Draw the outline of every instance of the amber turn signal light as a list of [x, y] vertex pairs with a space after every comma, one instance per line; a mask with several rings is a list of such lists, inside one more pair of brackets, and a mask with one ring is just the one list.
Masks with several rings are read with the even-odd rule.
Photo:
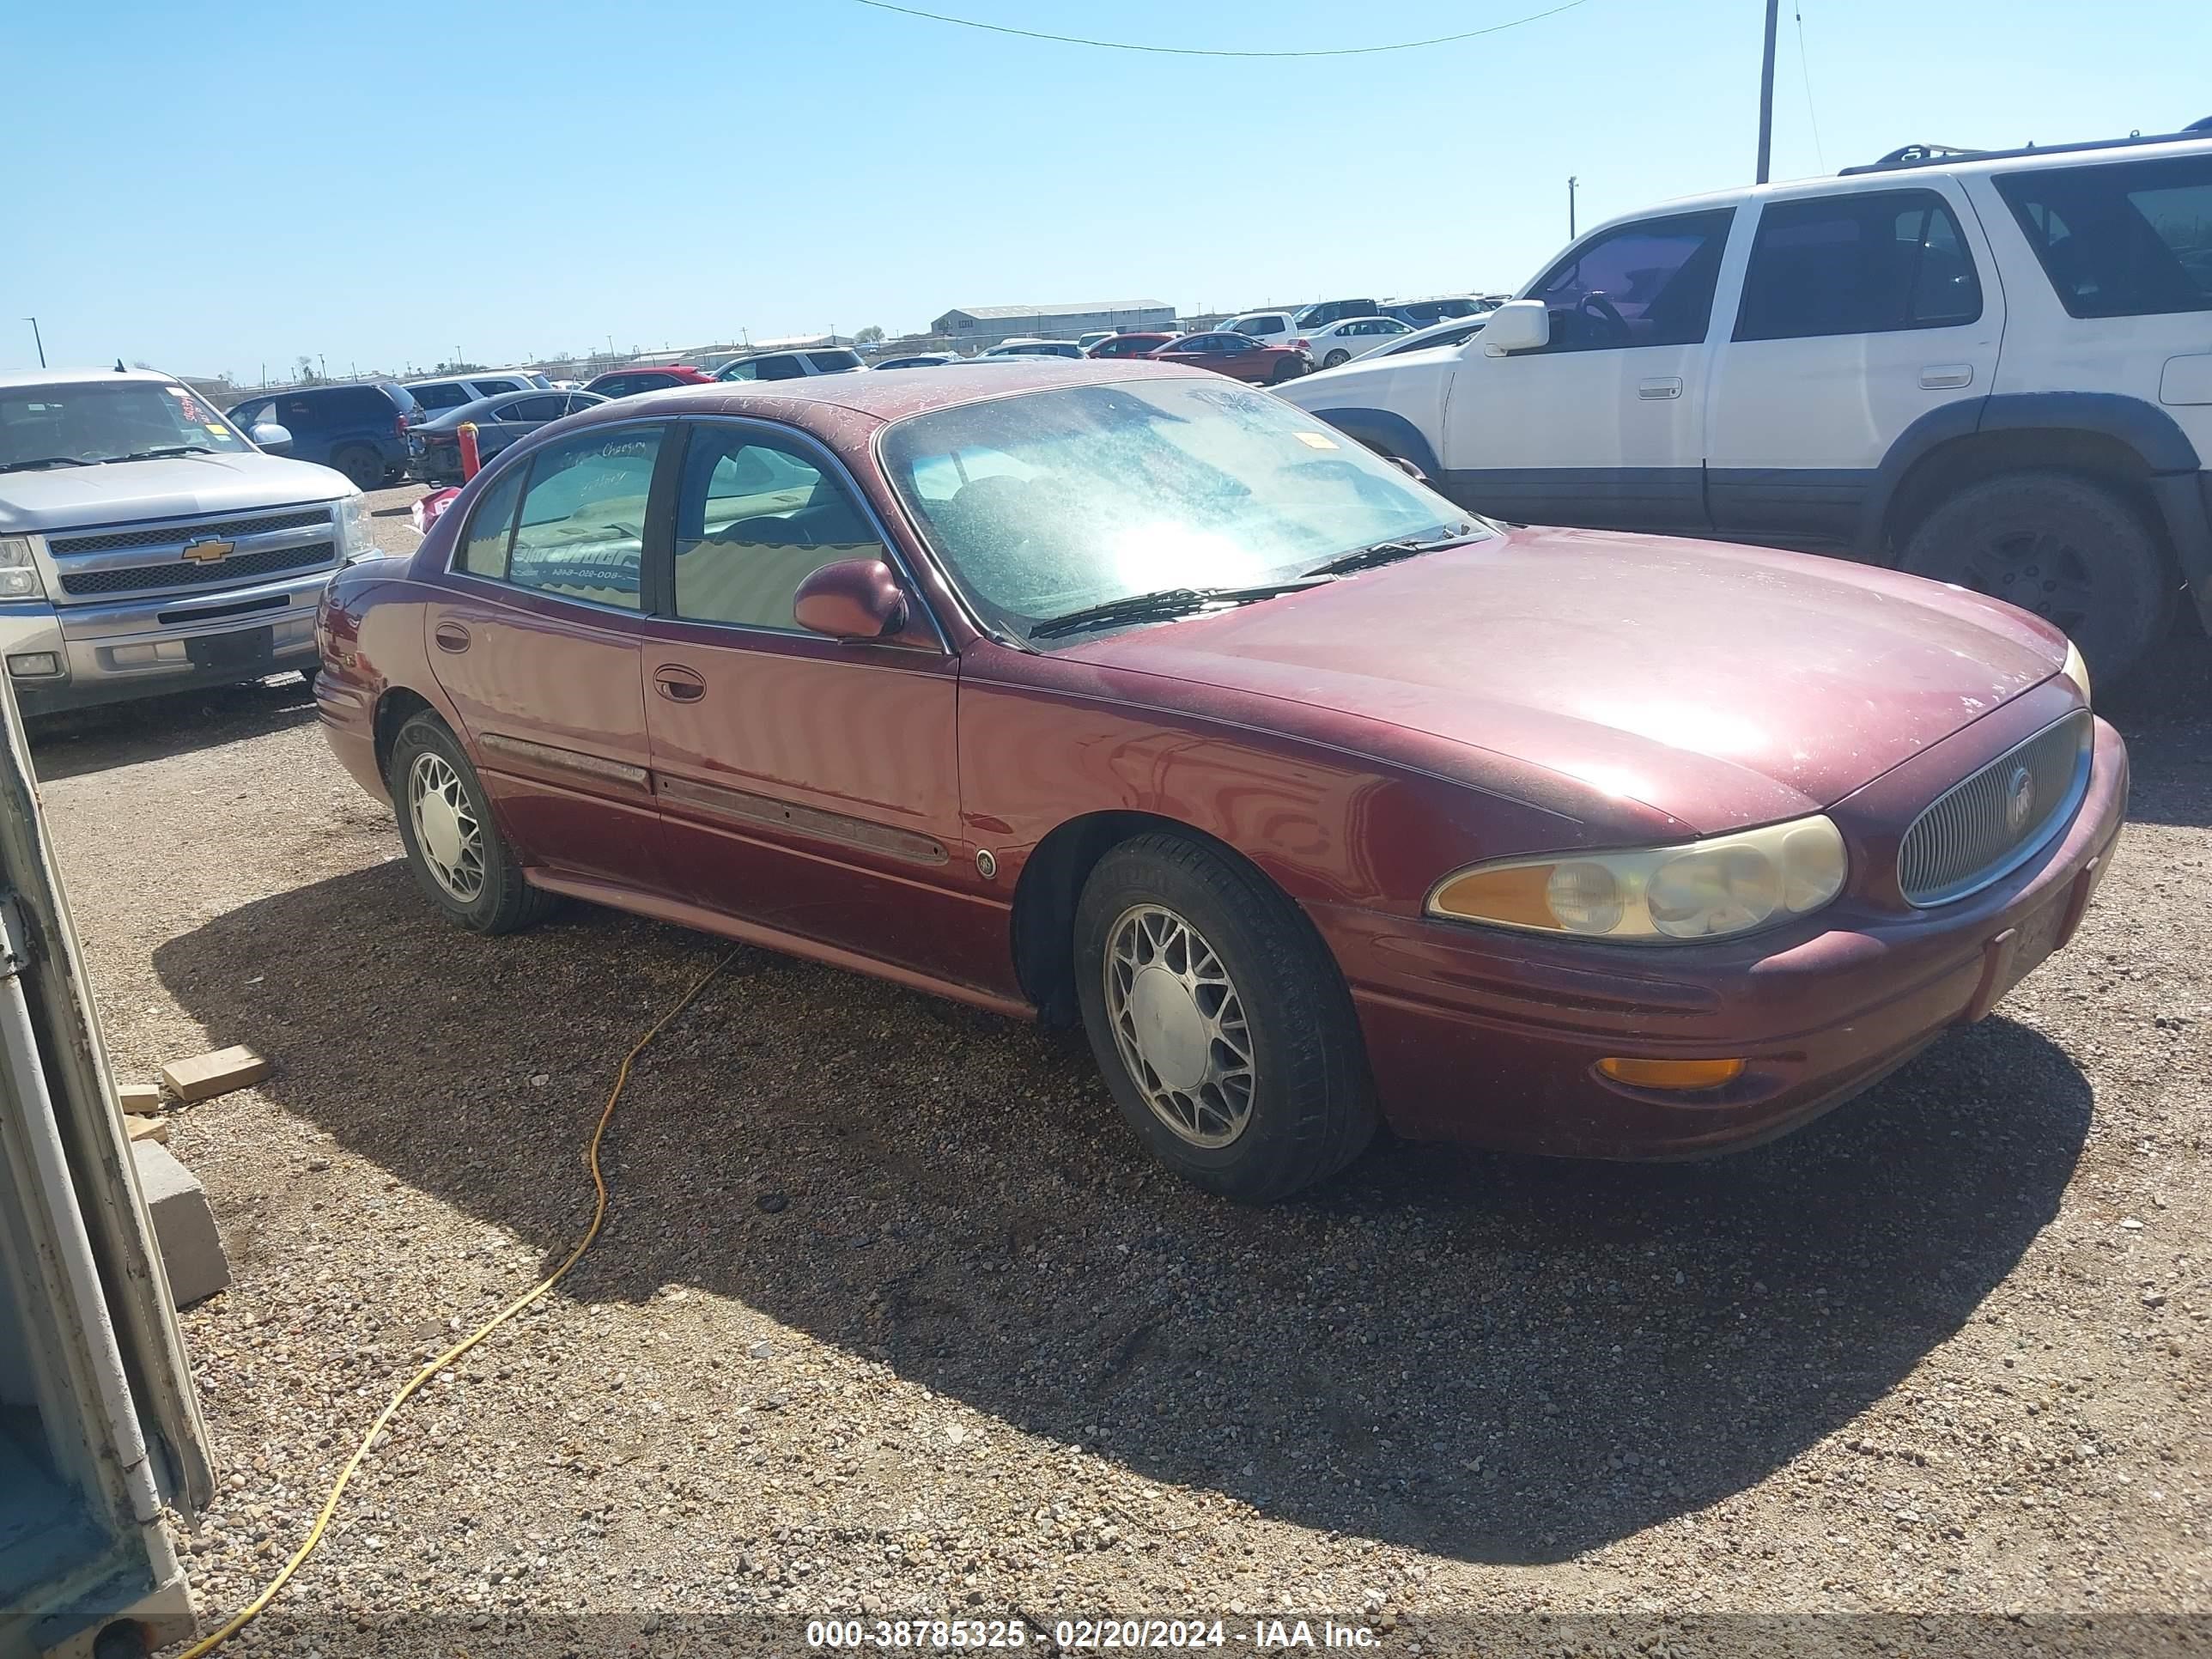
[[1598, 1061], [1597, 1070], [1607, 1079], [1635, 1087], [1688, 1091], [1718, 1087], [1735, 1079], [1744, 1073], [1747, 1062], [1742, 1058], [1722, 1059], [1674, 1060], [1608, 1057]]

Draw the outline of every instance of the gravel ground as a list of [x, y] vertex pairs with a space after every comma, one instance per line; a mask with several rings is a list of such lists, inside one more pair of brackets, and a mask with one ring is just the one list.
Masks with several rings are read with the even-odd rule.
[[[365, 1467], [322, 1548], [240, 1647], [282, 1653], [804, 1651], [802, 1618], [1219, 1616], [1232, 1650], [1265, 1618], [1332, 1614], [1394, 1651], [2205, 1651], [2208, 1599], [2208, 1085], [2212, 1085], [2212, 649], [2189, 635], [2119, 717], [2134, 746], [2136, 820], [2080, 939], [1978, 1026], [1953, 1034], [1868, 1097], [1774, 1146], [1696, 1166], [1601, 1167], [1384, 1145], [1328, 1189], [1264, 1212], [1214, 1202], [1153, 1171], [1121, 1127], [1080, 1043], [819, 967], [744, 950], [641, 1061], [608, 1144], [616, 1207], [603, 1241], [562, 1289], [424, 1391]], [[185, 1110], [173, 1145], [210, 1188], [237, 1282], [184, 1319], [223, 1480], [220, 1501], [180, 1541], [205, 1614], [240, 1606], [297, 1543], [355, 1437], [410, 1369], [559, 1261], [590, 1212], [578, 1154], [625, 1046], [723, 951], [702, 936], [577, 906], [529, 936], [483, 941], [444, 926], [412, 890], [389, 817], [336, 767], [295, 684], [77, 719], [40, 737], [43, 787], [122, 1076], [204, 1047], [251, 1042], [276, 1061], [264, 1085]]]

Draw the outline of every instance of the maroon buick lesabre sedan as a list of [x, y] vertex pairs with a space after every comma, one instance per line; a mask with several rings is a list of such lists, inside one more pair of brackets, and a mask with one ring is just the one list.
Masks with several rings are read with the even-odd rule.
[[554, 423], [495, 459], [409, 558], [360, 564], [334, 579], [321, 618], [320, 711], [335, 750], [366, 788], [389, 797], [422, 890], [460, 925], [501, 933], [571, 895], [848, 967], [1009, 1014], [1082, 1024], [1123, 1114], [1158, 1158], [1205, 1188], [1247, 1199], [1284, 1195], [1353, 1158], [1381, 1120], [1405, 1135], [1571, 1154], [1647, 1158], [1716, 1151], [1783, 1132], [1862, 1090], [1952, 1026], [1973, 1020], [2072, 935], [2112, 855], [2125, 805], [2127, 760], [2064, 636], [2003, 603], [1899, 574], [1769, 550], [1482, 522], [1274, 397], [1194, 369], [1089, 362], [925, 371], [636, 397]]

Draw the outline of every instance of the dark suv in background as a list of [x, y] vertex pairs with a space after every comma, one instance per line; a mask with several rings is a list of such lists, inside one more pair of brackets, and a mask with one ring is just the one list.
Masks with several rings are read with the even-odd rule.
[[365, 491], [399, 478], [409, 460], [408, 428], [424, 413], [410, 392], [393, 382], [343, 386], [308, 387], [243, 400], [227, 411], [234, 423], [250, 434], [254, 426], [272, 422], [290, 432], [290, 443], [276, 450], [295, 459], [333, 467]]

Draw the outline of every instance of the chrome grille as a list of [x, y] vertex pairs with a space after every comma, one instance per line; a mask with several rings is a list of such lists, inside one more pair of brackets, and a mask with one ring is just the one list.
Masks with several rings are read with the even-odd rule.
[[202, 586], [330, 563], [335, 557], [335, 544], [325, 541], [228, 556], [222, 561], [198, 563], [179, 559], [161, 564], [64, 572], [60, 578], [63, 592], [71, 598]]
[[210, 537], [222, 539], [326, 525], [331, 518], [329, 507], [308, 511], [295, 511], [279, 514], [49, 539], [49, 552], [58, 556], [160, 545], [173, 545]]
[[1899, 884], [1906, 901], [1922, 908], [1955, 900], [1996, 882], [2032, 856], [2070, 818], [2086, 787], [2089, 769], [2093, 717], [2082, 709], [2050, 726], [1988, 763], [1935, 801], [1915, 820], [1900, 843], [1898, 861]]

